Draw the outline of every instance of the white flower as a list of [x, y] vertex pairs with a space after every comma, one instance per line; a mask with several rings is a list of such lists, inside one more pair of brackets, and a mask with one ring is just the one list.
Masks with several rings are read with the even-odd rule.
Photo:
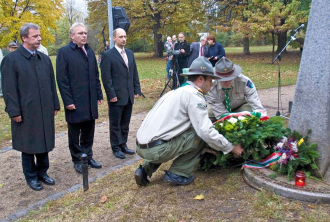
[[222, 128], [224, 124], [222, 123], [219, 124]]
[[292, 142], [292, 149], [294, 152], [298, 152], [297, 143], [297, 142], [296, 140], [293, 144]]
[[282, 137], [282, 140], [280, 140], [284, 143], [286, 143], [288, 141], [287, 137]]
[[290, 158], [290, 160], [294, 160], [295, 159], [294, 156], [291, 155]]
[[231, 118], [227, 121], [233, 124], [235, 124], [238, 120], [235, 118]]
[[238, 119], [242, 121], [243, 120], [246, 118], [243, 116], [239, 116]]
[[286, 153], [283, 153], [281, 158], [283, 159], [283, 160], [287, 158]]
[[279, 149], [283, 147], [284, 143], [283, 142], [279, 142], [278, 144], [277, 142], [277, 146]]

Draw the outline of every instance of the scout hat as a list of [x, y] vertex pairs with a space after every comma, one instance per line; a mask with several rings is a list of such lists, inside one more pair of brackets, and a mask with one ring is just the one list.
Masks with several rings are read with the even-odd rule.
[[222, 57], [215, 65], [214, 70], [215, 74], [220, 77], [220, 80], [218, 81], [229, 81], [235, 78], [240, 74], [241, 74], [242, 68], [238, 65], [234, 64], [228, 59], [224, 57]]
[[220, 79], [220, 77], [214, 74], [214, 70], [212, 64], [204, 57], [200, 57], [196, 59], [192, 62], [192, 63], [188, 70], [188, 72], [182, 73], [179, 75], [183, 76], [198, 75], [209, 76], [213, 78], [214, 79]]
[[14, 48], [18, 48], [18, 45], [13, 41], [11, 41], [8, 45], [8, 47]]

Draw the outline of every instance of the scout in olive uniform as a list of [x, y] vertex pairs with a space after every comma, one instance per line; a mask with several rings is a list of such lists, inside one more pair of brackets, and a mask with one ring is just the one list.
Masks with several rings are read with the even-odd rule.
[[136, 150], [138, 155], [145, 159], [143, 165], [138, 168], [135, 173], [136, 184], [144, 186], [149, 182], [147, 176], [151, 177], [161, 164], [176, 158], [173, 162], [171, 167], [165, 174], [164, 181], [174, 185], [187, 185], [193, 182], [195, 177], [191, 175], [199, 157], [207, 143], [216, 150], [222, 151], [226, 154], [230, 152], [240, 155], [243, 150], [240, 145], [233, 146], [230, 142], [215, 130], [208, 116], [204, 95], [209, 91], [212, 86], [212, 79], [220, 78], [214, 74], [212, 64], [204, 57], [200, 57], [194, 60], [187, 74], [180, 74], [188, 76], [188, 80], [186, 85], [171, 91], [164, 95], [155, 105], [145, 118], [137, 133], [137, 141]]
[[221, 78], [214, 82], [214, 85], [208, 93], [206, 97], [209, 105], [208, 108], [208, 112], [211, 120], [214, 121], [219, 118], [222, 114], [234, 112], [247, 111], [262, 111], [266, 113], [265, 109], [262, 105], [260, 100], [258, 96], [256, 88], [251, 80], [246, 76], [240, 73], [242, 70], [240, 66], [234, 64], [227, 58], [223, 57], [216, 63], [215, 68], [215, 74]]

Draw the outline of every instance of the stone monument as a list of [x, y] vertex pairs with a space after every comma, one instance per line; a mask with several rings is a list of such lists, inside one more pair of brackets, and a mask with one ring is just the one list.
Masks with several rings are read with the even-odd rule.
[[313, 0], [311, 6], [306, 34], [299, 71], [292, 111], [288, 127], [306, 136], [308, 130], [311, 129], [310, 142], [318, 143], [318, 150], [321, 155], [318, 161], [319, 168], [322, 175], [325, 175], [330, 165], [330, 0]]

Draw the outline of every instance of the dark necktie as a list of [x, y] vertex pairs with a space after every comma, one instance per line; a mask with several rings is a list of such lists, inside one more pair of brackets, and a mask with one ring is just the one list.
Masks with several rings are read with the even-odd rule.
[[200, 51], [200, 55], [203, 56], [203, 46], [201, 44]]
[[225, 103], [226, 109], [229, 111], [227, 112], [231, 112], [231, 107], [230, 102], [229, 91], [232, 89], [230, 88], [222, 88], [222, 89], [225, 93]]

